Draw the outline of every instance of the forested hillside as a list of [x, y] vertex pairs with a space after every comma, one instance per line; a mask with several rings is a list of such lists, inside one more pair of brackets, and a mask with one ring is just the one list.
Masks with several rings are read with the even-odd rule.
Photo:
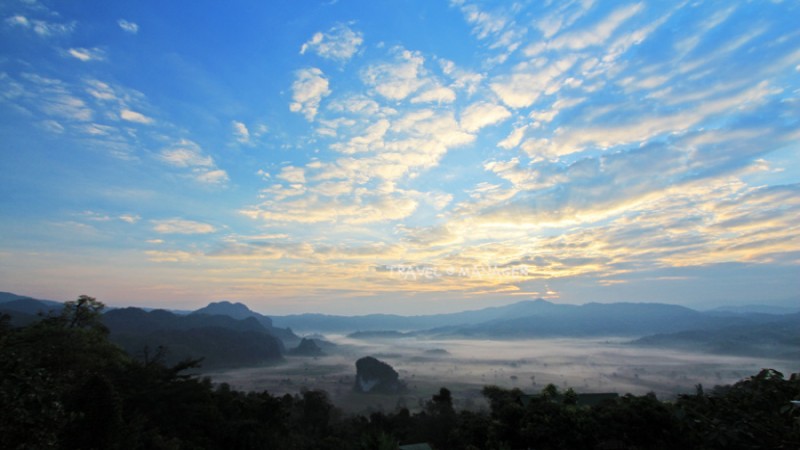
[[103, 304], [85, 296], [66, 304], [62, 312], [21, 328], [11, 328], [5, 316], [0, 325], [0, 448], [8, 449], [38, 448], [47, 449], [397, 449], [399, 444], [426, 442], [436, 449], [511, 449], [638, 448], [661, 449], [690, 448], [800, 448], [800, 410], [790, 402], [800, 398], [800, 375], [787, 378], [770, 368], [732, 385], [704, 391], [702, 387], [672, 403], [661, 402], [653, 395], [636, 396], [626, 395], [592, 406], [582, 406], [575, 391], [560, 392], [553, 384], [532, 395], [491, 386], [482, 391], [490, 406], [486, 411], [455, 411], [449, 389], [443, 388], [416, 413], [404, 408], [391, 412], [375, 412], [368, 417], [343, 415], [322, 391], [309, 390], [297, 395], [272, 396], [267, 392], [241, 392], [186, 374], [198, 361], [167, 365], [156, 354], [134, 359], [108, 340], [108, 331], [99, 319]]

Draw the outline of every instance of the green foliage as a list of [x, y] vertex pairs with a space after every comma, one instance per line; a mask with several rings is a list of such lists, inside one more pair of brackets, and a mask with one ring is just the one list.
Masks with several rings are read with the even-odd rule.
[[787, 381], [781, 373], [768, 369], [733, 385], [704, 390], [699, 385], [696, 394], [683, 396], [673, 403], [661, 402], [653, 395], [619, 397], [591, 407], [581, 406], [580, 395], [570, 389], [560, 393], [554, 384], [533, 395], [489, 385], [482, 391], [491, 409], [487, 412], [455, 411], [451, 392], [443, 387], [415, 415], [403, 407], [392, 413], [375, 412], [369, 416], [343, 416], [323, 391], [309, 390], [297, 395], [273, 396], [266, 392], [241, 392], [186, 373], [200, 362], [188, 360], [166, 365], [163, 350], [146, 351], [143, 359], [133, 359], [110, 341], [98, 318], [104, 306], [91, 297], [81, 296], [76, 302], [68, 302], [63, 311], [22, 328], [13, 329], [0, 317], [0, 448], [7, 449], [287, 449], [395, 449], [400, 444], [427, 442], [435, 449], [512, 449], [637, 448], [660, 449], [686, 448], [709, 449], [800, 448], [800, 410], [789, 403], [800, 398], [800, 376], [794, 374]]
[[785, 380], [783, 374], [771, 369], [764, 369], [756, 375], [738, 382], [731, 386], [716, 387], [709, 395], [700, 388], [695, 395], [682, 396], [677, 403], [678, 411], [681, 417], [684, 430], [696, 441], [703, 442], [705, 448], [711, 449], [800, 448], [800, 410], [790, 404], [790, 400], [800, 399], [800, 376], [794, 373], [789, 380]]

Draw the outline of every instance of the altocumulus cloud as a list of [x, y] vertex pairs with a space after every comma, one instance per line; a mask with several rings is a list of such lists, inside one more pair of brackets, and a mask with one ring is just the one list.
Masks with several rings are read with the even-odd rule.
[[215, 232], [216, 228], [210, 224], [189, 220], [177, 218], [171, 218], [173, 219], [152, 220], [153, 230], [162, 234], [206, 234]]
[[296, 72], [296, 78], [292, 85], [293, 101], [290, 105], [290, 111], [302, 113], [308, 121], [313, 121], [318, 111], [322, 98], [330, 94], [329, 84], [328, 80], [320, 69], [316, 68], [307, 68]]
[[311, 51], [324, 58], [340, 61], [347, 61], [356, 53], [359, 47], [363, 42], [362, 34], [351, 29], [346, 25], [342, 24], [338, 24], [325, 33], [319, 32], [315, 33], [310, 40], [303, 44], [300, 51], [301, 54]]

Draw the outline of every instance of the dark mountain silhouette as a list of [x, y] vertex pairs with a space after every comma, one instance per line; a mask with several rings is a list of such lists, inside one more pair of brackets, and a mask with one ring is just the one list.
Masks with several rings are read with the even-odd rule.
[[272, 335], [280, 339], [286, 347], [293, 347], [299, 345], [301, 338], [294, 333], [288, 328], [283, 328], [275, 327], [271, 318], [265, 315], [253, 311], [245, 305], [241, 303], [234, 303], [227, 301], [213, 302], [204, 307], [192, 312], [190, 315], [222, 315], [237, 319], [243, 319], [252, 318], [256, 320]]
[[800, 307], [775, 306], [769, 305], [742, 305], [740, 306], [727, 306], [719, 307], [706, 311], [710, 313], [731, 314], [741, 315], [754, 314], [761, 314], [780, 315], [791, 314], [800, 312]]
[[62, 305], [55, 307], [44, 302], [30, 298], [19, 298], [21, 299], [11, 300], [0, 304], [0, 310], [18, 312], [34, 316], [40, 313], [46, 314], [51, 310], [60, 310]]
[[39, 300], [6, 292], [0, 292], [0, 314], [7, 314], [10, 318], [10, 324], [15, 327], [25, 326], [39, 320], [43, 314], [47, 314], [51, 311], [60, 311], [64, 304], [46, 300]]
[[237, 319], [243, 319], [251, 317], [256, 318], [265, 328], [269, 328], [273, 327], [272, 320], [268, 317], [253, 311], [244, 304], [240, 303], [235, 303], [227, 301], [211, 302], [205, 307], [199, 309], [192, 312], [192, 314], [219, 315], [223, 315]]
[[7, 303], [20, 300], [33, 300], [41, 303], [45, 305], [47, 309], [46, 308], [45, 312], [51, 309], [60, 309], [64, 303], [50, 300], [36, 299], [28, 296], [24, 296], [8, 292], [0, 292], [0, 306], [5, 306]]
[[348, 338], [357, 339], [392, 339], [412, 337], [415, 335], [412, 333], [405, 333], [391, 330], [387, 331], [383, 330], [370, 330], [366, 331], [358, 331], [347, 335]]
[[203, 367], [207, 368], [257, 365], [280, 360], [283, 352], [283, 345], [280, 340], [269, 334], [257, 319], [250, 317], [240, 320], [223, 315], [208, 315], [202, 314], [182, 316], [163, 310], [145, 311], [138, 308], [125, 308], [110, 311], [102, 316], [102, 322], [110, 330], [110, 339], [134, 356], [144, 356], [145, 352], [154, 353], [159, 346], [167, 347], [166, 361], [172, 363], [189, 358], [203, 358]]
[[183, 330], [207, 327], [216, 327], [229, 329], [237, 331], [253, 331], [265, 333], [266, 329], [254, 318], [247, 318], [240, 320], [224, 315], [178, 315], [165, 310], [155, 310], [148, 312], [136, 307], [129, 307], [110, 311], [102, 316], [102, 322], [114, 333], [140, 334], [167, 329]]
[[718, 325], [721, 320], [681, 306], [650, 303], [616, 303], [610, 304], [591, 303], [582, 305], [549, 305], [538, 309], [528, 308], [514, 318], [493, 320], [473, 325], [457, 326], [431, 330], [435, 334], [451, 335], [471, 337], [510, 338], [563, 336], [585, 337], [583, 336], [639, 335], [686, 330]]
[[766, 323], [741, 324], [715, 329], [691, 330], [665, 334], [657, 334], [640, 338], [632, 343], [638, 345], [668, 347], [687, 350], [743, 356], [768, 357], [780, 358], [792, 360], [800, 360], [800, 313], [776, 317], [772, 316], [772, 320]]
[[297, 330], [327, 332], [350, 332], [360, 330], [398, 330], [402, 331], [427, 329], [448, 326], [466, 324], [476, 324], [492, 320], [517, 317], [533, 314], [541, 314], [556, 309], [576, 307], [573, 305], [557, 305], [540, 299], [520, 302], [511, 305], [445, 314], [406, 316], [387, 314], [374, 314], [359, 316], [346, 316], [319, 314], [305, 314], [281, 316], [271, 316], [276, 326], [289, 327]]
[[[253, 333], [276, 337], [277, 352], [264, 348], [261, 356], [251, 358], [237, 357], [244, 365], [263, 357], [267, 360], [278, 358], [286, 349], [299, 347], [302, 340], [287, 327], [312, 331], [354, 332], [349, 337], [364, 339], [393, 338], [409, 336], [504, 339], [547, 337], [650, 336], [635, 342], [639, 345], [660, 345], [731, 354], [791, 357], [800, 355], [799, 313], [778, 315], [765, 313], [776, 309], [748, 307], [720, 308], [703, 312], [680, 306], [654, 303], [622, 303], [571, 305], [557, 304], [538, 299], [503, 306], [448, 314], [409, 316], [378, 314], [359, 316], [341, 316], [314, 314], [269, 317], [253, 311], [242, 303], [216, 302], [187, 315], [179, 315], [163, 310], [146, 311], [138, 308], [126, 308], [108, 311], [102, 321], [111, 329], [113, 338], [130, 351], [141, 351], [145, 345], [172, 344], [175, 349], [192, 348], [191, 339], [178, 336], [179, 332], [195, 337], [197, 351], [180, 351], [187, 354], [197, 355], [204, 339], [197, 337], [198, 329], [219, 328], [215, 333]], [[6, 292], [0, 292], [0, 312], [10, 314], [12, 326], [21, 326], [36, 320], [36, 313], [62, 307], [59, 303], [39, 300]], [[329, 351], [335, 346], [321, 339], [312, 341], [320, 350]], [[229, 360], [211, 358], [206, 365], [228, 364]], [[140, 339], [150, 334], [164, 341]], [[208, 347], [201, 351], [211, 354], [218, 350]], [[355, 330], [387, 330], [383, 331], [359, 331]]]
[[324, 356], [325, 354], [316, 343], [313, 339], [309, 339], [303, 338], [300, 343], [296, 348], [292, 349], [288, 352], [290, 355], [297, 356], [302, 356], [315, 357]]
[[780, 316], [760, 314], [723, 314], [697, 311], [683, 306], [653, 303], [590, 303], [582, 305], [571, 305], [557, 304], [540, 299], [520, 302], [509, 305], [456, 313], [421, 316], [406, 316], [379, 314], [359, 316], [340, 316], [316, 314], [308, 314], [289, 316], [273, 316], [274, 323], [299, 329], [322, 332], [327, 331], [351, 332], [355, 330], [384, 330], [396, 332], [413, 330], [421, 334], [446, 337], [513, 338], [560, 336], [586, 337], [591, 336], [642, 336], [657, 333], [666, 333], [698, 329], [713, 329], [730, 326], [764, 323]]
[[4, 303], [10, 301], [23, 299], [31, 297], [28, 297], [19, 295], [8, 292], [0, 292], [0, 303]]
[[399, 380], [399, 374], [390, 365], [371, 356], [367, 356], [356, 361], [356, 366], [357, 372], [354, 387], [355, 392], [368, 393], [395, 393], [402, 392], [405, 388], [404, 383]]

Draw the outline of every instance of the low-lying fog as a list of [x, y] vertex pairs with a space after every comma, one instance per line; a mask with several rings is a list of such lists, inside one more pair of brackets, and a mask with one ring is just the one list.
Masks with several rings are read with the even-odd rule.
[[[375, 410], [392, 411], [400, 405], [416, 410], [442, 386], [452, 390], [457, 408], [479, 408], [485, 405], [480, 394], [481, 387], [492, 384], [508, 388], [516, 387], [528, 393], [538, 392], [550, 382], [562, 389], [571, 387], [579, 393], [598, 392], [630, 393], [640, 395], [652, 391], [661, 399], [668, 400], [681, 393], [692, 393], [700, 382], [707, 388], [720, 384], [729, 384], [756, 373], [762, 368], [773, 368], [787, 375], [800, 369], [787, 361], [681, 352], [673, 350], [637, 347], [626, 343], [631, 339], [542, 339], [503, 341], [473, 340], [422, 340], [414, 338], [383, 340], [359, 340], [329, 334], [326, 339], [337, 344], [336, 349], [323, 349], [329, 355], [316, 358], [287, 356], [286, 361], [272, 366], [221, 371], [208, 373], [214, 382], [224, 382], [243, 390], [266, 390], [273, 394], [296, 393], [306, 388], [326, 390], [338, 407], [355, 412]], [[370, 355], [390, 364], [407, 384], [408, 391], [401, 395], [356, 394], [352, 392], [355, 374], [355, 360]]]

